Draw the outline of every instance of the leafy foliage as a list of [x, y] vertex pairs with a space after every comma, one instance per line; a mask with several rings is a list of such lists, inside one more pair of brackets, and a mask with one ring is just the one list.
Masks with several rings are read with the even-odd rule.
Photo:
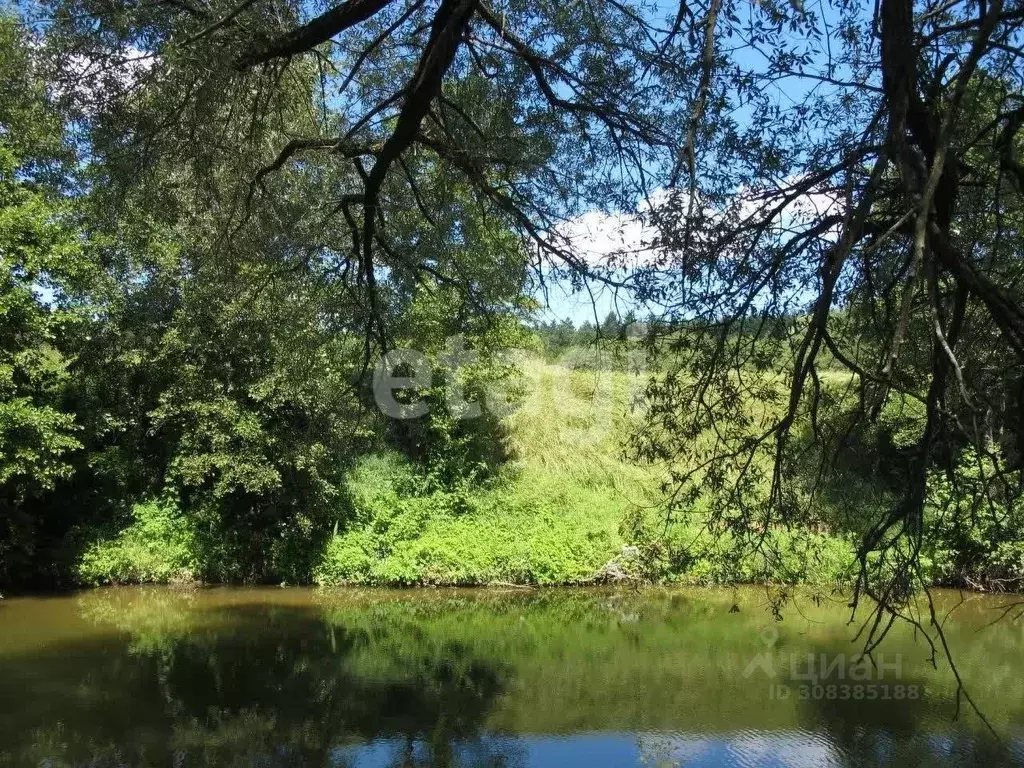
[[91, 542], [83, 553], [77, 567], [77, 576], [86, 583], [132, 583], [190, 581], [194, 579], [199, 567], [197, 560], [197, 536], [193, 523], [170, 503], [150, 502], [133, 507], [131, 523], [109, 539]]
[[70, 221], [68, 207], [61, 198], [53, 165], [63, 154], [61, 127], [46, 110], [46, 99], [23, 39], [23, 31], [12, 19], [0, 16], [0, 76], [8, 85], [0, 99], [0, 519], [0, 582], [8, 580], [32, 562], [37, 534], [37, 520], [32, 505], [73, 472], [72, 457], [82, 447], [76, 415], [65, 410], [63, 399], [73, 358], [62, 343], [77, 332], [84, 320], [82, 309], [66, 291], [83, 287], [92, 270]]
[[925, 519], [928, 544], [925, 551], [933, 580], [942, 584], [963, 585], [986, 590], [1017, 590], [1024, 579], [1024, 514], [1018, 494], [1000, 495], [998, 489], [989, 487], [987, 479], [992, 476], [997, 459], [986, 455], [980, 456], [971, 449], [966, 449], [959, 459], [955, 472], [937, 470], [932, 482]]

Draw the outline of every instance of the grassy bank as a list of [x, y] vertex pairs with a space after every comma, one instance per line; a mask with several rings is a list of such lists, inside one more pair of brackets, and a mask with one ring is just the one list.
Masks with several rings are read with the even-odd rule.
[[[638, 530], [650, 531], [665, 524], [658, 506], [663, 467], [630, 462], [622, 448], [639, 415], [638, 398], [644, 380], [637, 374], [605, 370], [575, 370], [530, 359], [522, 364], [525, 398], [502, 422], [506, 462], [492, 478], [441, 488], [432, 486], [417, 467], [395, 451], [365, 456], [348, 475], [344, 498], [331, 531], [310, 531], [309, 540], [319, 542], [309, 573], [295, 579], [323, 584], [406, 585], [575, 584], [632, 578], [704, 584], [734, 581], [799, 580], [831, 583], [840, 580], [852, 550], [847, 538], [820, 533], [801, 536], [773, 531], [768, 538], [779, 558], [771, 562], [740, 551], [727, 536], [709, 538], [698, 515], [664, 529], [669, 555], [651, 559], [649, 547], [638, 547]], [[78, 563], [78, 576], [84, 583], [115, 583], [189, 581], [203, 572], [203, 560], [212, 556], [197, 522], [170, 506], [152, 503], [135, 507], [135, 522], [116, 534], [91, 543]]]
[[638, 386], [637, 378], [621, 373], [602, 371], [568, 371], [558, 366], [529, 361], [523, 367], [527, 393], [519, 408], [505, 420], [505, 446], [510, 459], [495, 478], [475, 487], [416, 494], [417, 479], [409, 466], [395, 455], [369, 457], [352, 476], [351, 486], [355, 518], [345, 531], [331, 538], [315, 577], [319, 583], [416, 584], [577, 583], [597, 578], [602, 568], [620, 554], [626, 543], [619, 528], [630, 506], [647, 502], [657, 481], [651, 468], [632, 466], [621, 458], [620, 440], [629, 427], [628, 405]]
[[[345, 476], [334, 513], [316, 520], [299, 516], [300, 526], [275, 539], [260, 553], [288, 583], [385, 586], [439, 585], [566, 585], [628, 580], [705, 585], [733, 583], [807, 583], [829, 588], [852, 582], [855, 546], [871, 522], [894, 502], [893, 491], [878, 469], [899, 456], [901, 443], [917, 439], [914, 409], [882, 414], [875, 435], [844, 459], [844, 467], [821, 484], [812, 500], [814, 524], [754, 530], [754, 540], [738, 541], [730, 529], [708, 524], [708, 494], [666, 519], [662, 484], [669, 467], [629, 460], [624, 449], [642, 417], [639, 395], [645, 382], [641, 375], [596, 367], [576, 368], [529, 358], [520, 364], [524, 395], [517, 408], [502, 419], [499, 438], [505, 461], [491, 471], [440, 482], [422, 460], [418, 464], [395, 450], [382, 450], [362, 456]], [[181, 511], [175, 503], [149, 501], [135, 506], [127, 526], [100, 534], [86, 530], [75, 576], [83, 584], [254, 580], [232, 567], [231, 540], [198, 509]], [[927, 545], [921, 557], [924, 576], [934, 584], [985, 589], [1013, 589], [1024, 574], [1024, 510], [994, 508], [978, 479], [974, 461], [964, 467], [957, 487], [936, 475], [926, 509]], [[968, 529], [950, 511], [966, 503], [978, 509]], [[752, 423], [763, 417], [750, 406]]]

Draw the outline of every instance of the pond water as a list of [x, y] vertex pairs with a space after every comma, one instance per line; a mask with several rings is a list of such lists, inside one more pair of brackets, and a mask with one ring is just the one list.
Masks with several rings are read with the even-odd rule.
[[931, 668], [927, 644], [907, 629], [894, 629], [871, 667], [859, 662], [848, 610], [841, 601], [801, 599], [785, 607], [782, 621], [773, 620], [764, 590], [361, 591], [357, 590], [136, 588], [99, 590], [59, 597], [0, 600], [0, 765], [58, 765], [623, 766], [1024, 765], [1024, 620], [995, 620], [1013, 599], [941, 593], [936, 599], [959, 670], [998, 738], [969, 710], [954, 720], [956, 685], [947, 667]]

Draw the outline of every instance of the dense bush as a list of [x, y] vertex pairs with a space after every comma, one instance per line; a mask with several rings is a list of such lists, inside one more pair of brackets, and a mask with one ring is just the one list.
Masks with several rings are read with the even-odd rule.
[[940, 584], [992, 590], [1019, 590], [1024, 580], [1024, 505], [1019, 497], [1020, 488], [1005, 488], [1005, 479], [997, 478], [991, 459], [966, 448], [951, 471], [935, 471], [931, 480], [925, 515], [926, 538], [925, 565], [931, 579]]
[[80, 581], [92, 584], [190, 581], [196, 578], [200, 570], [199, 539], [193, 522], [169, 501], [153, 501], [133, 506], [130, 523], [112, 536], [95, 540], [86, 547], [77, 566], [77, 575]]
[[833, 588], [850, 585], [852, 574], [850, 569], [855, 550], [852, 540], [842, 535], [780, 529], [773, 529], [755, 542], [739, 541], [730, 533], [717, 534], [692, 522], [673, 528], [670, 536], [659, 542], [647, 569], [661, 580], [700, 585], [721, 585], [735, 583], [763, 583], [787, 585], [804, 584]]
[[556, 477], [543, 481], [504, 477], [460, 491], [430, 490], [398, 456], [369, 458], [353, 475], [352, 490], [355, 513], [349, 526], [330, 541], [314, 578], [321, 584], [351, 583], [393, 585], [432, 584], [485, 584], [503, 582], [526, 584], [578, 583], [590, 580], [623, 545], [616, 529], [622, 506], [597, 490], [558, 484]]

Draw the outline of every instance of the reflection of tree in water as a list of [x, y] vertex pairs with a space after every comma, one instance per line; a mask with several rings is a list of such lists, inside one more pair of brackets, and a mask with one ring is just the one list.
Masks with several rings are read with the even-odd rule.
[[[260, 763], [318, 765], [330, 762], [335, 747], [381, 737], [403, 740], [410, 746], [395, 765], [449, 765], [455, 760], [455, 743], [473, 744], [503, 683], [501, 670], [472, 657], [463, 646], [404, 633], [400, 643], [376, 643], [373, 629], [327, 625], [318, 611], [297, 607], [262, 608], [237, 606], [219, 609], [216, 623], [188, 636], [171, 634], [127, 653], [123, 637], [109, 635], [44, 650], [15, 659], [0, 681], [0, 701], [11, 715], [0, 724], [0, 741], [14, 759], [35, 762], [48, 756], [75, 761], [100, 757], [123, 763], [250, 764], [257, 758]], [[490, 748], [469, 751], [489, 765], [506, 765], [510, 761]], [[41, 723], [54, 724], [52, 735], [31, 730]], [[30, 691], [25, 707], [15, 704], [24, 691]]]
[[[891, 694], [894, 685], [917, 686], [918, 699], [860, 700], [822, 697], [799, 700], [804, 720], [808, 728], [825, 731], [842, 756], [845, 766], [907, 766], [916, 765], [985, 766], [1009, 764], [1008, 750], [986, 731], [968, 728], [966, 722], [952, 722], [948, 701], [926, 693], [929, 683], [926, 678], [909, 674], [905, 668], [899, 679], [887, 678], [857, 681], [835, 675], [818, 683], [823, 687], [830, 685], [874, 685], [879, 693], [887, 685]], [[816, 658], [832, 658], [833, 649], [819, 648], [813, 652]], [[809, 681], [787, 681], [796, 697], [799, 686]]]
[[[165, 589], [90, 592], [45, 609], [38, 633], [26, 613], [20, 642], [6, 643], [0, 626], [0, 761], [38, 765], [40, 761], [151, 764], [301, 764], [397, 766], [517, 764], [535, 747], [530, 740], [483, 733], [484, 725], [515, 734], [636, 733], [641, 758], [719, 765], [721, 750], [759, 750], [786, 757], [826, 744], [854, 765], [976, 763], [985, 760], [990, 744], [949, 723], [949, 699], [929, 699], [915, 707], [822, 700], [767, 703], [764, 677], [746, 679], [743, 668], [758, 649], [762, 615], [754, 597], [740, 601], [742, 613], [729, 613], [731, 592], [701, 592], [692, 600], [675, 592], [549, 591], [526, 594], [428, 591], [414, 593], [200, 590], [181, 593]], [[999, 725], [1020, 722], [1019, 635], [975, 634], [981, 618], [966, 625], [959, 643], [975, 642], [971, 677], [1001, 704]], [[850, 650], [845, 633], [829, 631], [848, 619], [845, 611], [824, 615], [823, 631], [805, 634], [788, 632], [780, 639], [779, 653], [837, 653]], [[672, 736], [657, 745], [648, 736], [654, 732]]]

